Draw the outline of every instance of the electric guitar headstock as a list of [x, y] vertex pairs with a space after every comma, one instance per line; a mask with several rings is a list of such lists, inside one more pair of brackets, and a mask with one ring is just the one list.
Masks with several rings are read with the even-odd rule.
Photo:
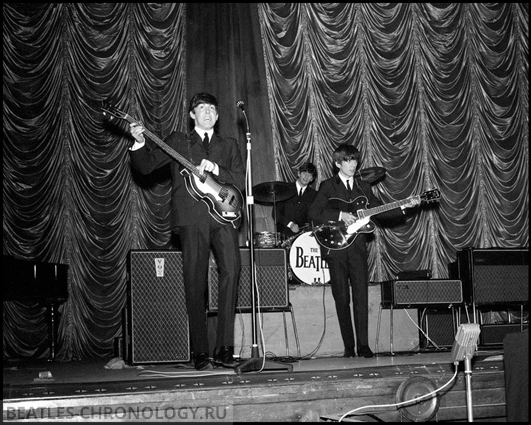
[[437, 189], [431, 189], [427, 191], [426, 191], [420, 195], [420, 198], [421, 202], [426, 203], [438, 202], [440, 200], [441, 196], [440, 191]]

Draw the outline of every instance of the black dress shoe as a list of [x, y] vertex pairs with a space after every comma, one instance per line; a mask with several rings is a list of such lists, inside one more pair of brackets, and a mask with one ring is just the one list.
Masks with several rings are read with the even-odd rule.
[[358, 349], [358, 356], [361, 357], [370, 358], [374, 357], [374, 354], [370, 348], [366, 345], [361, 345]]
[[195, 360], [194, 365], [196, 370], [201, 371], [209, 370], [213, 370], [213, 366], [211, 361], [210, 360], [208, 353], [204, 352], [202, 352], [195, 356]]
[[355, 354], [354, 347], [347, 347], [349, 348], [345, 348], [343, 356], [344, 358], [355, 357]]
[[236, 367], [237, 363], [233, 356], [234, 350], [233, 346], [223, 346], [218, 349], [220, 350], [215, 350], [213, 362], [217, 365], [221, 365], [225, 367], [232, 368]]

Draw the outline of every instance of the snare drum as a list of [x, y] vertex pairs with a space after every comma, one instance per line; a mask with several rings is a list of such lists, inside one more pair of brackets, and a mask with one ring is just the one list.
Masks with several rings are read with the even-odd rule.
[[312, 285], [329, 283], [330, 279], [328, 265], [325, 260], [321, 259], [321, 251], [318, 243], [311, 231], [300, 234], [293, 242], [289, 250], [289, 263], [293, 276], [301, 283]]
[[274, 248], [280, 246], [282, 242], [282, 234], [278, 232], [269, 232], [266, 231], [254, 233], [254, 246], [260, 248]]

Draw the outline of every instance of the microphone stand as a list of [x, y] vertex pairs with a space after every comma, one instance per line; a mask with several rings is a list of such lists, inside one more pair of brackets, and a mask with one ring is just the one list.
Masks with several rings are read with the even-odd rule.
[[251, 135], [247, 116], [243, 107], [243, 101], [239, 100], [236, 105], [242, 110], [245, 117], [247, 126], [246, 139], [247, 137], [247, 160], [246, 191], [247, 195], [246, 200], [248, 219], [248, 242], [250, 249], [250, 264], [252, 313], [251, 317], [252, 335], [251, 358], [238, 365], [235, 369], [236, 374], [253, 371], [272, 370], [285, 370], [292, 371], [294, 367], [290, 364], [284, 364], [268, 361], [264, 357], [260, 357], [259, 353], [257, 333], [257, 311], [256, 307], [257, 293], [256, 273], [254, 255], [254, 199], [252, 191], [253, 186], [252, 181]]
[[472, 371], [471, 360], [474, 355], [480, 332], [480, 325], [473, 323], [460, 325], [455, 338], [451, 354], [451, 358], [457, 368], [457, 366], [460, 360], [464, 360], [466, 392], [467, 410], [467, 422], [473, 422], [472, 382]]

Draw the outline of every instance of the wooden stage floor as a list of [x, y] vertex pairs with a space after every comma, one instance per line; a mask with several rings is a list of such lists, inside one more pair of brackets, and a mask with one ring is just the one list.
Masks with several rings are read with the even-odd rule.
[[[336, 421], [350, 410], [366, 406], [378, 406], [360, 410], [357, 416], [350, 416], [345, 420], [366, 422], [426, 419], [433, 421], [466, 421], [468, 409], [463, 361], [456, 367], [451, 360], [451, 352], [447, 351], [398, 353], [393, 356], [382, 354], [370, 359], [360, 358], [323, 357], [305, 360], [281, 359], [280, 370], [247, 371], [237, 374], [231, 369], [218, 368], [210, 372], [196, 372], [189, 363], [174, 363], [134, 366], [125, 365], [119, 358], [71, 362], [3, 361], [3, 421], [120, 421], [124, 422], [145, 421], [183, 422], [198, 421], [252, 422], [261, 421]], [[475, 420], [506, 421], [505, 404], [503, 350], [477, 351], [472, 361], [472, 411]], [[436, 398], [398, 409], [394, 404], [399, 400], [409, 400], [446, 385]]]

